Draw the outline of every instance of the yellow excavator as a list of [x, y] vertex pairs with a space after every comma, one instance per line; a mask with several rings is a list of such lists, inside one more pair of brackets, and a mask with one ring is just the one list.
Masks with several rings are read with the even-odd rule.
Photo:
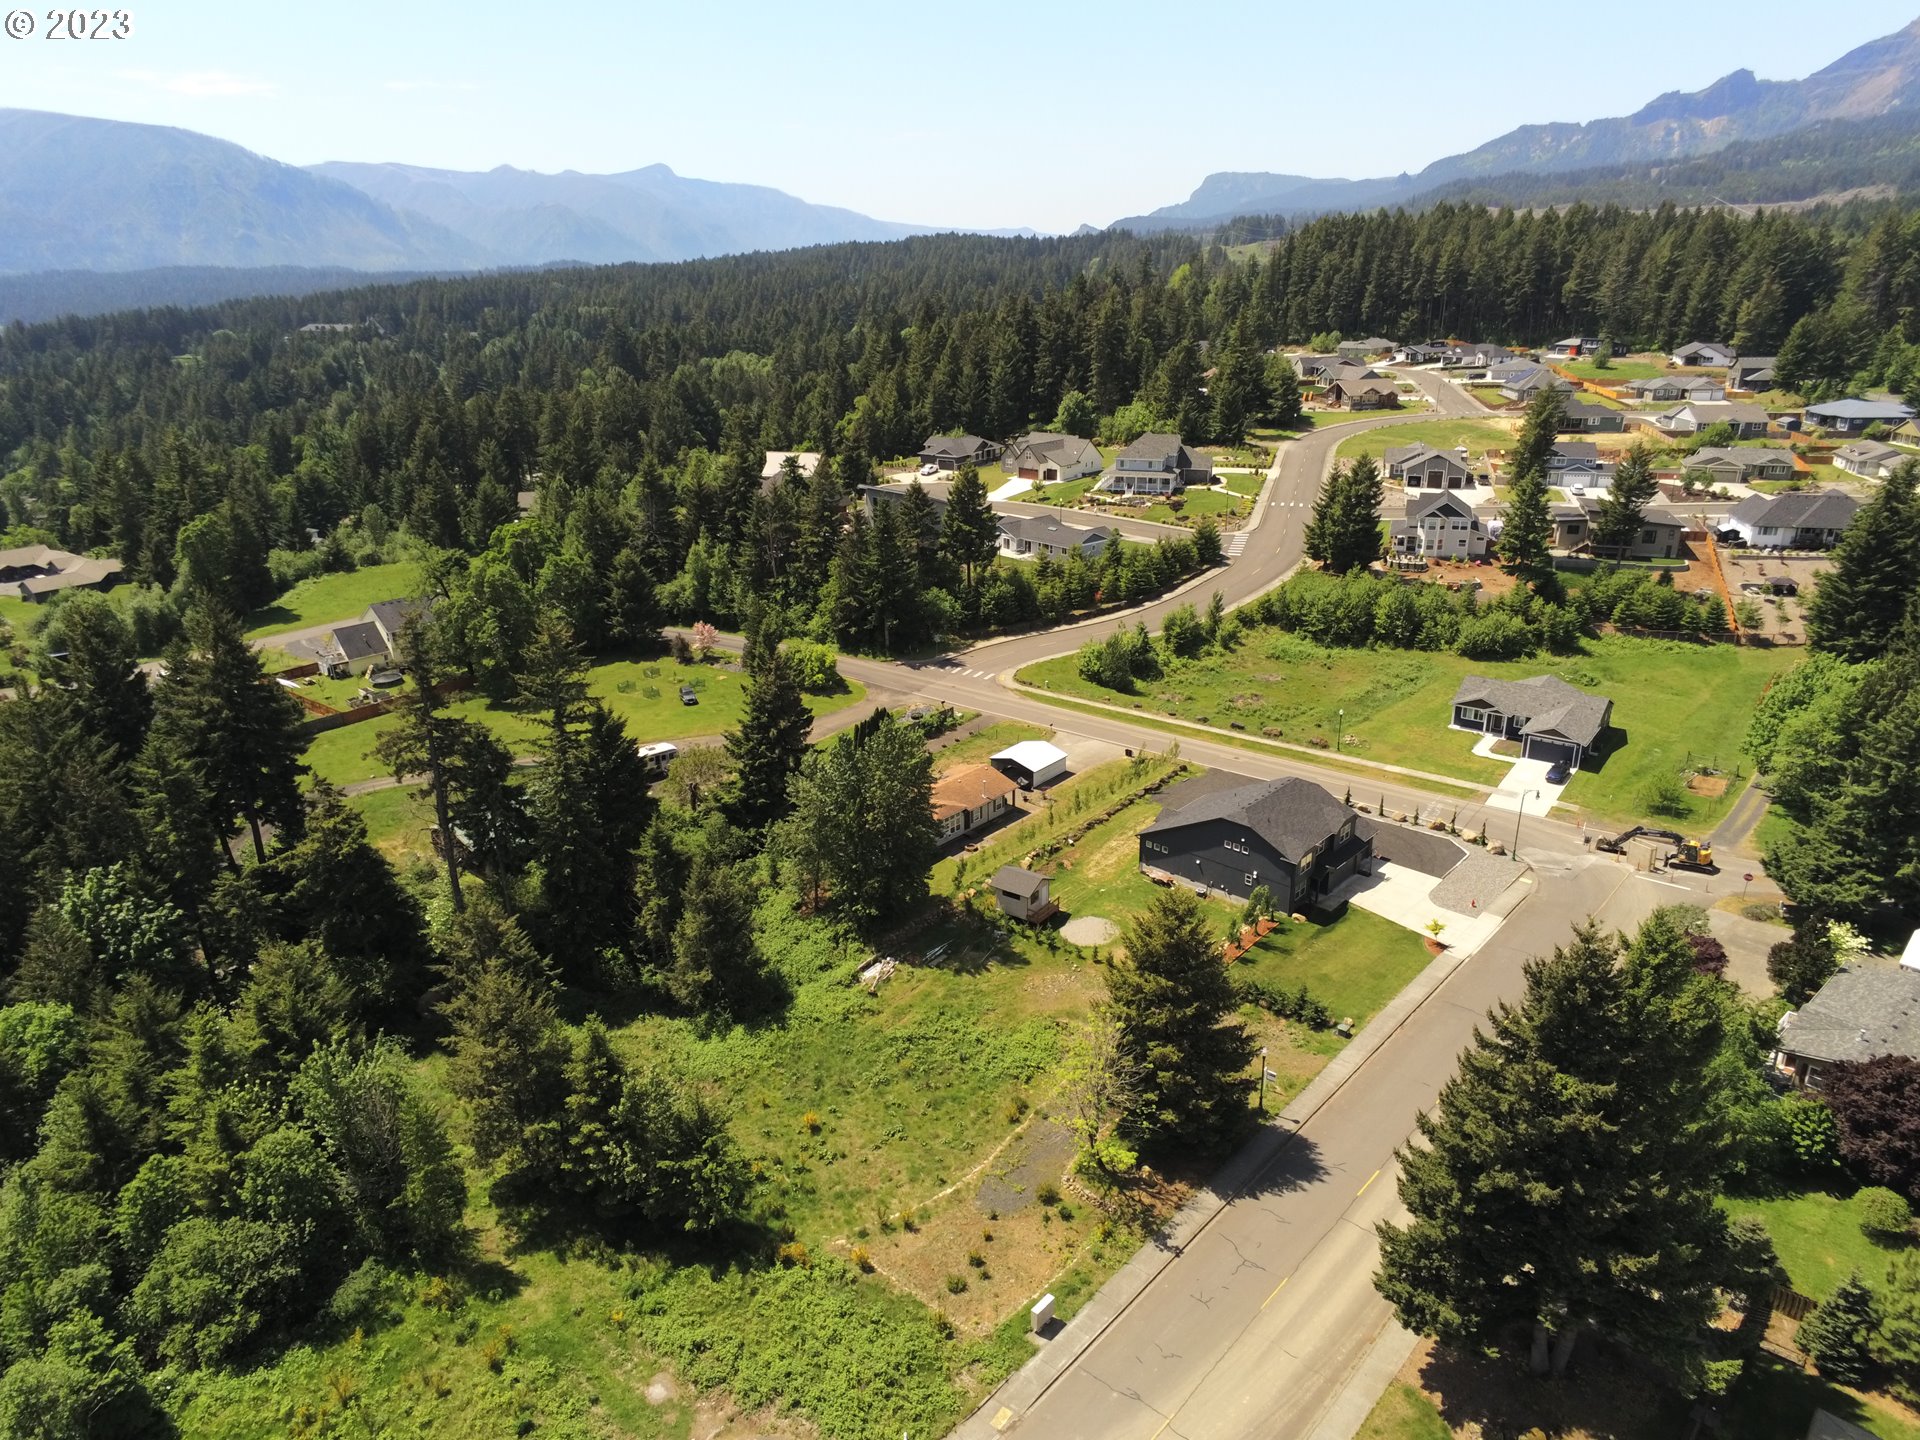
[[1665, 862], [1669, 868], [1716, 875], [1719, 870], [1713, 860], [1711, 844], [1702, 840], [1689, 840], [1677, 832], [1642, 826], [1636, 826], [1618, 835], [1595, 840], [1595, 849], [1608, 853], [1623, 854], [1627, 845], [1638, 838], [1669, 843], [1674, 847]]

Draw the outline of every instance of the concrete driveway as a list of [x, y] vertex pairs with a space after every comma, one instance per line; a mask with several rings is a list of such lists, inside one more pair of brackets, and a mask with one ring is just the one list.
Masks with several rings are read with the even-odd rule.
[[[1523, 758], [1511, 759], [1507, 773], [1489, 795], [1485, 808], [1517, 812], [1524, 806], [1535, 814], [1544, 815], [1558, 801], [1567, 784], [1550, 784], [1546, 778], [1552, 762]], [[1474, 746], [1473, 754], [1503, 760], [1509, 757], [1495, 755], [1492, 748], [1498, 739], [1489, 735]]]

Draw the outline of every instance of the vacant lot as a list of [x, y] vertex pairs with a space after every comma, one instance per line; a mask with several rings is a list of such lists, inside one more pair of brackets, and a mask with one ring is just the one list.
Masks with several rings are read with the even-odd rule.
[[1475, 457], [1490, 449], [1504, 449], [1513, 443], [1513, 433], [1496, 423], [1468, 420], [1436, 420], [1372, 429], [1343, 440], [1336, 452], [1338, 459], [1349, 459], [1364, 455], [1379, 458], [1388, 449], [1414, 443], [1425, 443], [1437, 449], [1450, 451], [1464, 444]]
[[1607, 385], [1622, 385], [1632, 380], [1653, 378], [1670, 374], [1721, 374], [1717, 371], [1676, 370], [1659, 358], [1622, 358], [1613, 358], [1604, 368], [1593, 359], [1555, 362], [1556, 367], [1575, 377]]
[[331, 621], [356, 619], [371, 605], [382, 600], [411, 597], [420, 584], [419, 569], [411, 560], [364, 567], [355, 571], [325, 574], [300, 582], [277, 600], [245, 617], [248, 638], [262, 638]]
[[[611, 660], [591, 668], [588, 689], [624, 720], [636, 743], [719, 735], [738, 724], [744, 709], [745, 677], [736, 666], [722, 663], [686, 664], [664, 660]], [[315, 773], [340, 786], [385, 773], [368, 753], [381, 734], [395, 723], [389, 716], [317, 735], [304, 757]], [[449, 706], [453, 714], [488, 724], [517, 755], [530, 754], [541, 729], [539, 717], [471, 695]], [[807, 697], [808, 708], [818, 717], [863, 700], [865, 687], [850, 681], [847, 689], [832, 695]], [[684, 706], [678, 697], [681, 684], [694, 686], [699, 703]]]
[[[1082, 678], [1071, 655], [1021, 670], [1025, 682], [1069, 696], [1144, 704], [1169, 715], [1224, 726], [1237, 722], [1252, 734], [1271, 733], [1295, 742], [1352, 737], [1344, 748], [1365, 757], [1484, 784], [1499, 780], [1505, 765], [1470, 754], [1476, 736], [1448, 729], [1451, 696], [1468, 673], [1513, 679], [1548, 673], [1615, 701], [1610, 752], [1575, 776], [1563, 800], [1601, 819], [1642, 819], [1641, 799], [1652, 779], [1703, 764], [1733, 770], [1748, 717], [1770, 679], [1798, 661], [1793, 652], [1610, 637], [1587, 640], [1582, 654], [1511, 662], [1476, 662], [1446, 653], [1328, 649], [1277, 631], [1258, 629], [1232, 654], [1174, 663], [1160, 680], [1143, 683], [1136, 696], [1120, 696]], [[1703, 826], [1723, 813], [1730, 799], [1689, 797], [1687, 822]]]

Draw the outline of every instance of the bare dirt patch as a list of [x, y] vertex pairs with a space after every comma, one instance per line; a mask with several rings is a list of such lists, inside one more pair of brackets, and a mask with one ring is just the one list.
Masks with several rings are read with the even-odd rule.
[[1729, 781], [1727, 776], [1696, 774], [1688, 778], [1687, 787], [1691, 793], [1708, 798], [1718, 798], [1724, 795], [1728, 787]]
[[1061, 937], [1070, 943], [1078, 945], [1098, 945], [1108, 943], [1118, 938], [1120, 930], [1117, 924], [1111, 920], [1097, 915], [1075, 915], [1062, 926]]
[[1000, 1165], [985, 1177], [975, 1195], [975, 1208], [982, 1213], [1016, 1214], [1036, 1202], [1039, 1189], [1048, 1183], [1057, 1187], [1077, 1148], [1073, 1135], [1058, 1123], [1045, 1119], [1032, 1126], [1021, 1142], [1003, 1154]]

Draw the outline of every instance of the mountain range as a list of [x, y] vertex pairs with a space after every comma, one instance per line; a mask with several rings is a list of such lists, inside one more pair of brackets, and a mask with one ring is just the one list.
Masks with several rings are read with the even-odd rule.
[[1355, 180], [1257, 172], [1223, 172], [1207, 176], [1186, 201], [1115, 221], [1112, 227], [1144, 231], [1193, 228], [1248, 214], [1298, 215], [1421, 202], [1448, 187], [1500, 177], [1562, 173], [1641, 162], [1657, 164], [1710, 153], [1738, 142], [1765, 139], [1825, 121], [1860, 121], [1911, 108], [1920, 93], [1920, 19], [1898, 32], [1864, 44], [1804, 80], [1761, 81], [1748, 69], [1737, 70], [1699, 91], [1665, 93], [1629, 116], [1581, 122], [1521, 126], [1470, 151], [1438, 160], [1416, 174]]

